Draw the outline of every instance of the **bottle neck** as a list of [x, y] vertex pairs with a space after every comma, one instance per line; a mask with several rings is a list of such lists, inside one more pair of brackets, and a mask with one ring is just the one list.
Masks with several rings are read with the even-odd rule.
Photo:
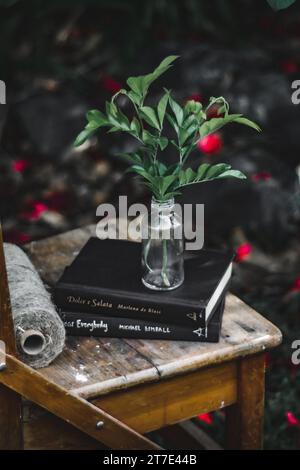
[[159, 201], [152, 197], [151, 204], [151, 208], [160, 212], [162, 211], [166, 211], [166, 212], [170, 211], [174, 208], [175, 202], [174, 198], [171, 198], [165, 201]]

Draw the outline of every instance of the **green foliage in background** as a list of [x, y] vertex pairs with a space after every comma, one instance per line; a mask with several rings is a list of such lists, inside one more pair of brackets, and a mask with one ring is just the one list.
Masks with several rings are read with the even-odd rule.
[[[181, 38], [183, 40], [199, 35], [228, 44], [236, 46], [237, 42], [241, 45], [257, 41], [256, 29], [259, 22], [260, 11], [265, 8], [267, 14], [269, 10], [268, 3], [276, 10], [284, 8], [292, 4], [294, 0], [275, 0], [261, 1], [259, 7], [253, 7], [253, 0], [231, 0], [227, 2], [223, 0], [190, 0], [186, 2], [179, 0], [154, 0], [142, 2], [137, 0], [61, 0], [0, 0], [0, 63], [1, 79], [11, 83], [18, 81], [31, 80], [31, 74], [50, 74], [57, 79], [79, 81], [84, 77], [89, 80], [89, 73], [97, 67], [109, 64], [109, 72], [117, 74], [134, 64], [137, 56], [150, 44], [153, 49], [164, 34], [169, 40]], [[83, 33], [81, 38], [70, 40], [72, 28]], [[98, 50], [98, 59], [91, 57]], [[67, 60], [65, 60], [65, 50], [69, 51]]]
[[270, 6], [275, 10], [281, 10], [286, 8], [290, 6], [295, 3], [296, 0], [267, 0]]

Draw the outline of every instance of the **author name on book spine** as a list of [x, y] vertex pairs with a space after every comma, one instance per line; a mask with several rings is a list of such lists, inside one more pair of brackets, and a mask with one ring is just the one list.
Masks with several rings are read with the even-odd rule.
[[108, 300], [93, 298], [87, 298], [80, 296], [74, 296], [70, 295], [66, 298], [68, 304], [73, 305], [77, 305], [86, 306], [95, 309], [101, 308], [106, 309], [116, 309], [120, 311], [125, 311], [146, 313], [151, 314], [158, 315], [162, 315], [162, 310], [157, 308], [150, 307], [144, 306], [139, 306], [130, 304], [113, 302]]

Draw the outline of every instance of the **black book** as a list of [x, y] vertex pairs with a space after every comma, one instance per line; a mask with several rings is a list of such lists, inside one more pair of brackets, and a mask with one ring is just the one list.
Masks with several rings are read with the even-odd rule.
[[120, 318], [109, 316], [104, 316], [97, 314], [73, 312], [59, 312], [63, 321], [68, 335], [77, 336], [111, 337], [118, 338], [152, 339], [163, 340], [176, 340], [200, 342], [219, 342], [225, 299], [221, 298], [209, 323], [206, 327], [190, 327], [173, 324], [168, 324], [157, 322], [128, 318]]
[[185, 281], [182, 286], [172, 291], [151, 291], [144, 286], [141, 281], [141, 244], [133, 242], [114, 240], [100, 240], [92, 237], [86, 244], [70, 266], [66, 268], [54, 289], [54, 301], [61, 310], [74, 312], [100, 314], [105, 316], [124, 317], [156, 322], [178, 324], [195, 327], [205, 327], [213, 313], [220, 298], [225, 294], [231, 275], [233, 254], [229, 253], [202, 249], [195, 256], [188, 253], [185, 262]]

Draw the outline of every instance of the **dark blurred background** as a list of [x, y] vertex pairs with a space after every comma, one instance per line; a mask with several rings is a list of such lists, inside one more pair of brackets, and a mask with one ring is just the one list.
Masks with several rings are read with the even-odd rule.
[[[147, 201], [149, 196], [138, 180], [125, 173], [126, 165], [113, 155], [118, 151], [132, 149], [134, 144], [129, 138], [100, 135], [75, 151], [71, 143], [84, 124], [86, 109], [99, 107], [125, 84], [127, 76], [151, 71], [167, 54], [180, 54], [180, 61], [152, 88], [158, 98], [162, 85], [172, 88], [181, 102], [192, 98], [206, 104], [210, 96], [224, 95], [231, 104], [233, 112], [241, 112], [261, 125], [264, 133], [256, 134], [251, 130], [233, 125], [201, 141], [190, 161], [196, 166], [202, 161], [229, 163], [247, 174], [247, 183], [231, 180], [194, 186], [183, 194], [182, 201], [205, 203], [206, 245], [232, 247], [237, 251], [232, 291], [279, 326], [284, 334], [284, 344], [267, 358], [267, 401], [265, 437], [265, 448], [300, 448], [300, 371], [291, 361], [292, 342], [300, 337], [300, 190], [300, 105], [291, 104], [292, 82], [300, 78], [300, 1], [283, 11], [274, 13], [266, 1], [240, 0], [155, 0], [151, 1], [125, 0], [9, 0], [0, 2], [0, 77], [7, 85], [7, 105], [0, 105], [0, 203], [6, 241], [22, 244], [96, 221], [95, 209], [102, 202], [116, 202], [119, 194], [127, 194], [130, 202]], [[219, 413], [198, 418], [200, 425], [219, 438], [223, 415]]]

